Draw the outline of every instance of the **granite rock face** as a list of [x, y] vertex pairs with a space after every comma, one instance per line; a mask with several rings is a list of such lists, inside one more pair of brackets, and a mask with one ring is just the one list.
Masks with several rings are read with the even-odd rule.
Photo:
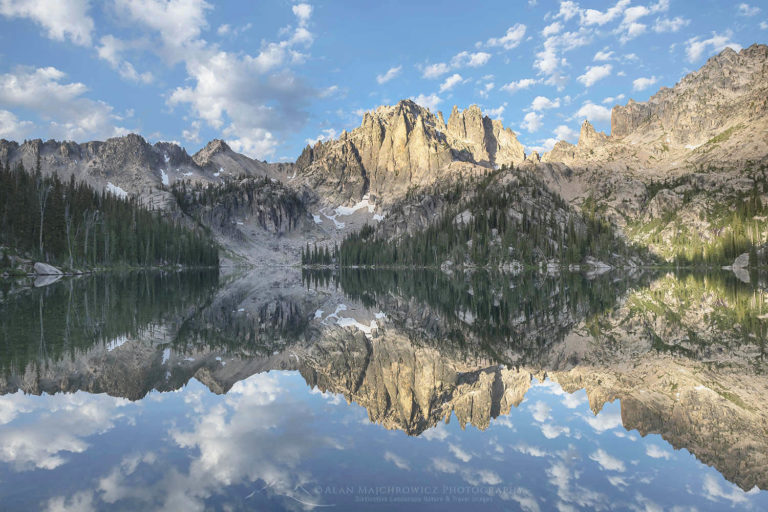
[[385, 106], [364, 114], [361, 126], [350, 132], [343, 132], [338, 139], [307, 146], [297, 161], [296, 168], [305, 183], [323, 198], [336, 203], [354, 203], [368, 192], [385, 204], [403, 196], [410, 187], [428, 185], [450, 171], [449, 164], [456, 161], [470, 162], [491, 168], [519, 163], [525, 159], [523, 148], [512, 131], [503, 127], [499, 121], [492, 121], [474, 105], [461, 112], [455, 106], [446, 124], [441, 112], [437, 115], [409, 100], [404, 100], [393, 106]]

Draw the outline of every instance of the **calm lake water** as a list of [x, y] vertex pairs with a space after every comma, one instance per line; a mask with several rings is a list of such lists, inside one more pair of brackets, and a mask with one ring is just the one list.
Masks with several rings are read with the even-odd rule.
[[0, 510], [467, 510], [768, 510], [768, 377], [766, 371], [767, 294], [757, 275], [747, 284], [726, 272], [711, 274], [639, 273], [635, 275], [505, 275], [346, 270], [340, 274], [279, 269], [226, 276], [216, 272], [132, 273], [63, 280], [35, 290], [0, 286]]

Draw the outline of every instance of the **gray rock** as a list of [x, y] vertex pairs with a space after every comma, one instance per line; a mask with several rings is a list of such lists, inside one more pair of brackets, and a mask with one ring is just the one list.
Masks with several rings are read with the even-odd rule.
[[34, 263], [34, 270], [37, 275], [46, 276], [60, 276], [64, 273], [59, 269], [51, 265], [45, 263], [39, 262]]

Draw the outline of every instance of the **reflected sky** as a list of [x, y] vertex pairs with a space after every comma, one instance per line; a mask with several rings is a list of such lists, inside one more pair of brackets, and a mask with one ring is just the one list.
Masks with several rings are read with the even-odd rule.
[[299, 373], [271, 371], [240, 380], [226, 395], [215, 395], [195, 379], [177, 392], [155, 392], [138, 402], [81, 392], [38, 397], [17, 393], [0, 397], [0, 494], [7, 510], [251, 510], [392, 509], [463, 509], [469, 505], [479, 508], [521, 510], [765, 510], [768, 506], [768, 492], [744, 492], [684, 450], [675, 450], [657, 434], [644, 437], [623, 428], [619, 402], [606, 404], [597, 416], [591, 412], [585, 391], [568, 394], [550, 380], [535, 382], [519, 406], [493, 420], [484, 432], [470, 425], [463, 431], [454, 417], [415, 437], [371, 423], [365, 409], [336, 395], [309, 388]]
[[728, 276], [662, 275], [619, 280], [609, 276], [522, 276], [513, 282], [478, 273], [458, 278], [424, 272], [404, 274], [382, 272], [318, 277], [287, 270], [264, 276], [130, 274], [62, 281], [44, 289], [15, 291], [0, 304], [0, 510], [96, 511], [101, 510], [467, 510], [768, 510], [768, 487], [765, 360], [768, 300], [765, 286], [747, 287]]

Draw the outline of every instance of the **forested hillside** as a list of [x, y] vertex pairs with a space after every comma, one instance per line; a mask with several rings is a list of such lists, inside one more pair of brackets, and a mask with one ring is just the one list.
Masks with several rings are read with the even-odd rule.
[[[218, 246], [204, 230], [191, 230], [177, 221], [141, 207], [134, 198], [126, 198], [107, 192], [98, 192], [86, 184], [75, 182], [74, 177], [65, 184], [54, 174], [45, 177], [39, 171], [27, 172], [20, 164], [13, 169], [0, 165], [0, 245], [11, 248], [22, 256], [74, 269], [121, 265], [139, 267], [178, 264], [193, 266], [219, 265]], [[7, 255], [0, 263], [0, 268], [10, 266]]]
[[[387, 236], [386, 224], [376, 229], [369, 226], [346, 238], [339, 251], [339, 264], [343, 266], [361, 265], [426, 266], [439, 266], [447, 262], [452, 264], [497, 267], [513, 261], [524, 265], [538, 265], [542, 263], [581, 264], [589, 258], [611, 262], [626, 261], [636, 257], [647, 259], [640, 250], [628, 245], [617, 235], [609, 224], [595, 215], [585, 215], [570, 208], [562, 198], [547, 189], [536, 176], [525, 170], [501, 169], [481, 178], [460, 179], [454, 182], [411, 193], [405, 202], [420, 203], [427, 197], [446, 207], [426, 229], [396, 237]], [[397, 217], [403, 204], [390, 211], [390, 217]]]

